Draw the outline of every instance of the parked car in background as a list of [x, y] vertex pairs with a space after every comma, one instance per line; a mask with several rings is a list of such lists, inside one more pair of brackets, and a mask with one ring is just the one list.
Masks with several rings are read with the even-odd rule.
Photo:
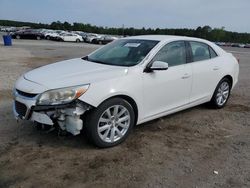
[[238, 61], [232, 54], [225, 51], [213, 43], [206, 40], [194, 38], [175, 36], [169, 36], [145, 35], [126, 38], [117, 40], [82, 58], [78, 58], [44, 66], [24, 74], [17, 81], [14, 88], [14, 104], [13, 109], [16, 118], [28, 120], [57, 127], [75, 135], [79, 134], [83, 128], [90, 140], [99, 147], [109, 147], [114, 146], [124, 141], [132, 130], [133, 126], [204, 103], [209, 102], [214, 108], [219, 109], [225, 106], [232, 90], [238, 81], [239, 67]]
[[63, 34], [68, 32], [60, 30], [53, 30], [51, 31], [50, 31], [46, 33], [45, 34], [45, 38], [48, 40], [59, 40], [59, 38], [58, 37]]
[[245, 44], [237, 43], [232, 43], [231, 47], [232, 46], [233, 47], [244, 48], [245, 46]]
[[77, 34], [81, 36], [86, 36], [87, 33], [80, 31], [71, 31], [72, 33]]
[[250, 48], [250, 44], [247, 44], [243, 47], [246, 48]]
[[51, 33], [56, 32], [53, 30], [45, 29], [41, 31], [44, 35], [44, 38], [47, 39], [46, 37]]
[[40, 30], [30, 29], [25, 29], [27, 30], [22, 30], [11, 33], [12, 38], [19, 39], [35, 39], [39, 40], [44, 39], [44, 34], [39, 31]]
[[94, 39], [98, 39], [102, 37], [102, 35], [94, 34], [88, 34], [85, 40], [85, 42], [90, 43], [92, 43]]
[[224, 42], [215, 42], [216, 45], [221, 46], [225, 46], [226, 43]]
[[245, 46], [245, 44], [239, 44], [240, 49], [241, 48], [244, 48]]
[[3, 27], [1, 30], [5, 32], [16, 32], [18, 29], [15, 27]]
[[82, 42], [83, 40], [82, 36], [78, 35], [79, 34], [69, 33], [64, 33], [58, 36], [59, 41], [72, 42]]
[[237, 43], [232, 43], [231, 47], [239, 47], [239, 44]]
[[226, 42], [224, 46], [227, 47], [231, 47], [232, 45], [232, 43], [228, 42], [227, 43]]
[[97, 44], [107, 44], [113, 41], [119, 39], [117, 37], [111, 36], [105, 35], [107, 36], [103, 36], [99, 38], [94, 38], [92, 41], [92, 43]]
[[226, 42], [216, 42], [214, 43], [218, 45], [218, 46], [231, 47], [232, 45], [232, 43]]

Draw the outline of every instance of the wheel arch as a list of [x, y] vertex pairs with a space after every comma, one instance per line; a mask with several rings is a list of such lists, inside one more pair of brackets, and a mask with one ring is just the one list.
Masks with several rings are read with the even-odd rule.
[[233, 81], [234, 81], [232, 76], [228, 74], [229, 75], [225, 75], [221, 80], [225, 78], [229, 79], [229, 80], [231, 83], [231, 88], [233, 85]]
[[102, 103], [113, 98], [120, 98], [125, 100], [131, 105], [134, 110], [135, 116], [135, 125], [137, 124], [138, 118], [138, 112], [139, 114], [138, 110], [138, 106], [134, 99], [131, 97], [127, 95], [121, 94], [117, 95], [115, 95], [108, 98], [103, 101]]
[[210, 103], [211, 106], [217, 109], [219, 109], [225, 106], [226, 103], [229, 98], [229, 96], [227, 98], [225, 102], [222, 103], [225, 103], [220, 106], [214, 101], [216, 101], [216, 97], [215, 99], [216, 95], [217, 89], [220, 85], [220, 84], [224, 79], [228, 79], [230, 83], [228, 84], [230, 84], [229, 88], [230, 86], [229, 90], [229, 94], [230, 96], [230, 90], [232, 89], [233, 85], [233, 78], [232, 76], [228, 74], [221, 78], [216, 87], [211, 98], [209, 103]]
[[218, 85], [221, 81], [222, 80], [225, 78], [229, 79], [229, 80], [231, 83], [231, 90], [233, 86], [233, 78], [230, 74], [226, 74], [228, 75], [223, 76], [219, 81], [215, 87], [213, 91], [213, 95], [212, 93], [210, 100], [212, 99], [215, 93], [216, 89]]

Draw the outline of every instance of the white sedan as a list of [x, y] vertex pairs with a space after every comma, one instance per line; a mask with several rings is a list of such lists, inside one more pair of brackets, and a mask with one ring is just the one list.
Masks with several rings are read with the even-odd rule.
[[13, 110], [16, 118], [24, 119], [56, 127], [76, 135], [84, 130], [91, 141], [99, 147], [109, 147], [117, 145], [126, 139], [134, 125], [139, 124], [189, 108], [209, 101], [216, 108], [223, 108], [228, 101], [231, 91], [238, 81], [239, 67], [236, 58], [213, 43], [202, 39], [173, 36], [137, 36], [117, 40], [101, 48], [85, 57], [65, 61], [41, 67], [26, 73], [18, 79], [15, 85]]
[[78, 35], [79, 34], [69, 33], [65, 33], [63, 34], [58, 36], [58, 39], [62, 41], [69, 42], [82, 42], [83, 40], [82, 36]]

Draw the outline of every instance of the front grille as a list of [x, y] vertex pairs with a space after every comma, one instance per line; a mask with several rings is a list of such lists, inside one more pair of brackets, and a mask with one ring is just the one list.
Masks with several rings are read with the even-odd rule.
[[33, 97], [37, 96], [37, 94], [33, 94], [24, 92], [17, 89], [16, 88], [17, 93], [22, 96], [30, 98], [35, 98]]
[[22, 117], [25, 117], [27, 110], [27, 109], [26, 105], [17, 101], [15, 101], [15, 109], [18, 114]]

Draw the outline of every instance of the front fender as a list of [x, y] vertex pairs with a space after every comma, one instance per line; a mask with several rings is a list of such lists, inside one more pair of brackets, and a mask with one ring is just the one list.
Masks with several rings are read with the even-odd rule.
[[94, 107], [98, 107], [102, 102], [108, 99], [116, 96], [123, 95], [127, 96], [131, 98], [136, 102], [138, 110], [138, 120], [141, 116], [140, 112], [141, 112], [143, 101], [142, 103], [143, 98], [142, 91], [142, 85], [140, 81], [137, 76], [137, 83], [132, 81], [136, 78], [131, 79], [133, 78], [124, 79], [124, 76], [123, 79], [115, 79], [107, 80], [100, 82], [90, 84], [90, 86], [87, 92], [82, 95], [79, 99], [80, 100]]

